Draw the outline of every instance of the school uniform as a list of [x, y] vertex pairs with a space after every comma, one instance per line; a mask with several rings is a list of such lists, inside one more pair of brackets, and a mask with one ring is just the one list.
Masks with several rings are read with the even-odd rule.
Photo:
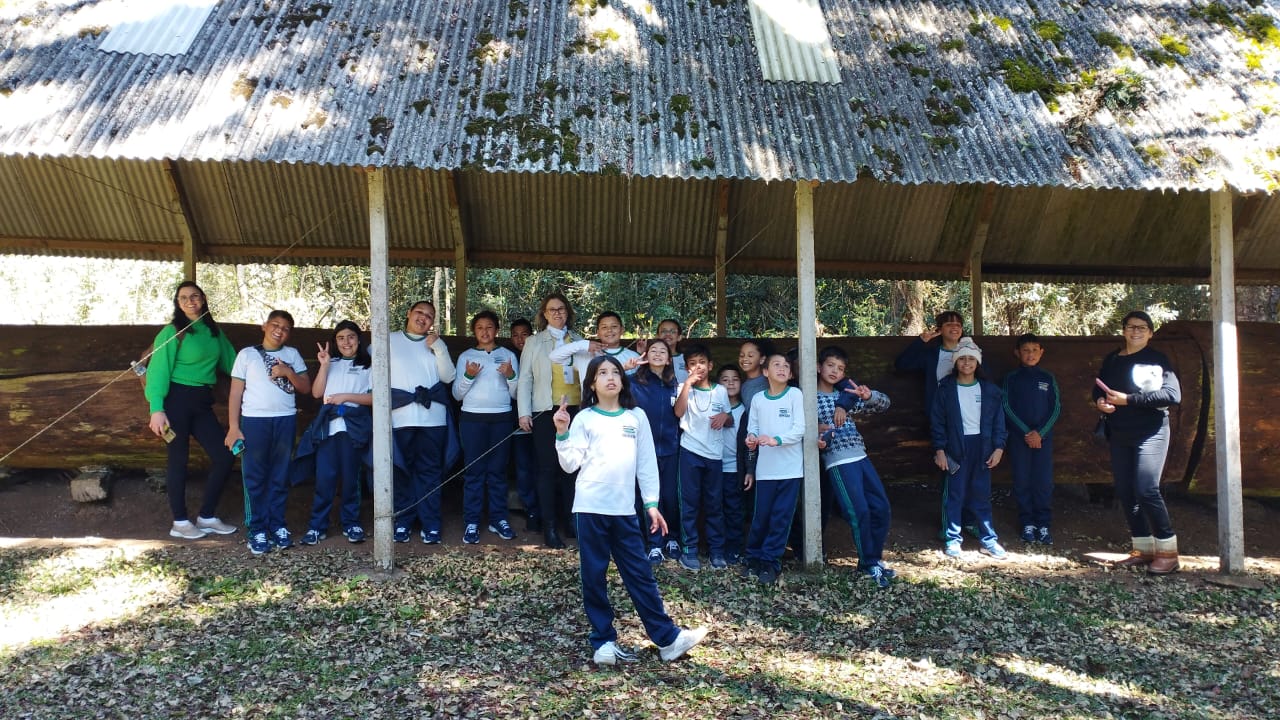
[[652, 435], [645, 413], [635, 408], [608, 412], [590, 406], [575, 416], [567, 434], [557, 435], [555, 446], [560, 467], [567, 473], [578, 472], [573, 507], [577, 529], [584, 608], [592, 629], [589, 638], [594, 650], [618, 638], [613, 623], [615, 615], [608, 596], [607, 571], [611, 557], [650, 639], [660, 647], [672, 644], [680, 631], [667, 614], [645, 552], [641, 530], [634, 509], [637, 484], [645, 507], [655, 507], [658, 500], [658, 475]]
[[859, 413], [878, 413], [889, 409], [889, 398], [879, 391], [873, 391], [867, 401], [837, 390], [829, 393], [819, 392], [816, 398], [819, 424], [833, 425], [836, 406], [853, 396], [854, 401], [844, 424], [834, 428], [825, 435], [826, 445], [821, 457], [833, 497], [843, 516], [849, 522], [858, 557], [858, 568], [864, 570], [880, 563], [891, 520], [891, 510], [883, 484], [866, 452], [864, 440], [854, 423], [853, 415]]
[[[646, 367], [638, 368], [638, 376], [644, 381], [634, 380], [629, 384], [638, 409], [644, 412], [649, 423], [654, 441], [659, 480], [659, 510], [667, 521], [671, 539], [673, 542], [681, 527], [680, 500], [678, 486], [679, 479], [680, 421], [674, 414], [673, 406], [680, 386], [674, 380], [666, 384]], [[647, 531], [650, 549], [663, 547], [668, 539], [660, 531], [651, 533]]]
[[[309, 529], [324, 534], [329, 528], [332, 505], [341, 482], [340, 524], [344, 530], [359, 525], [360, 506], [362, 497], [360, 475], [363, 455], [368, 444], [368, 437], [358, 439], [352, 423], [357, 414], [363, 419], [369, 407], [351, 403], [324, 406], [320, 415], [327, 418], [327, 436], [315, 446], [315, 491]], [[325, 387], [325, 395], [348, 394], [366, 394], [372, 391], [371, 368], [357, 365], [354, 360], [339, 357], [330, 360]]]
[[722, 429], [722, 450], [721, 495], [724, 535], [724, 548], [726, 560], [731, 564], [737, 563], [745, 551], [744, 538], [744, 493], [738, 465], [738, 431], [746, 411], [745, 405], [740, 402], [730, 408], [732, 424]]
[[1058, 385], [1053, 374], [1039, 367], [1023, 366], [1007, 375], [1004, 381], [1004, 410], [1008, 425], [1021, 436], [1035, 430], [1041, 436], [1041, 448], [1031, 448], [1018, 436], [1009, 440], [1007, 450], [1013, 477], [1014, 495], [1017, 503], [1020, 527], [1049, 528], [1052, 520], [1051, 506], [1053, 486], [1052, 454], [1053, 444], [1052, 430], [1060, 414], [1061, 404]]
[[[515, 419], [512, 402], [516, 389], [518, 374], [518, 361], [512, 351], [500, 346], [488, 351], [473, 347], [463, 351], [456, 362], [453, 394], [462, 404], [459, 425], [465, 460], [463, 524], [479, 524], [487, 493], [488, 522], [491, 526], [507, 520], [507, 485], [505, 473], [510, 445], [508, 439]], [[468, 363], [477, 363], [481, 368], [474, 378], [466, 373]], [[510, 377], [503, 375], [497, 368], [504, 363], [510, 363]]]
[[755, 470], [755, 508], [747, 543], [747, 558], [759, 568], [771, 567], [775, 573], [780, 569], [780, 560], [785, 548], [800, 488], [803, 463], [801, 443], [804, 433], [804, 414], [803, 395], [799, 388], [787, 387], [778, 395], [771, 395], [767, 389], [755, 395], [750, 404], [747, 433], [751, 435], [773, 437], [779, 442], [779, 446], [758, 446]]
[[991, 470], [985, 464], [995, 449], [1003, 449], [1006, 445], [1007, 433], [1000, 389], [989, 381], [979, 380], [967, 385], [959, 385], [954, 376], [948, 376], [939, 383], [931, 415], [931, 433], [933, 450], [942, 449], [958, 469], [946, 473], [943, 490], [943, 521], [945, 541], [962, 541], [962, 516], [967, 510], [975, 522], [980, 541], [986, 546], [997, 541], [997, 535], [992, 524], [991, 487]]
[[390, 385], [393, 392], [393, 406], [397, 393], [407, 398], [407, 402], [392, 409], [393, 438], [405, 467], [396, 471], [394, 487], [395, 526], [406, 531], [417, 518], [423, 533], [439, 532], [441, 525], [440, 512], [441, 492], [449, 449], [450, 399], [443, 386], [454, 379], [455, 369], [444, 341], [439, 337], [429, 350], [422, 338], [402, 331], [392, 333], [389, 339], [389, 355]]
[[279, 530], [286, 528], [285, 511], [289, 485], [289, 471], [296, 431], [296, 414], [295, 389], [287, 378], [270, 376], [271, 369], [278, 363], [284, 363], [299, 375], [307, 373], [306, 364], [296, 349], [285, 345], [277, 350], [267, 350], [261, 344], [243, 349], [237, 354], [231, 373], [232, 378], [241, 380], [245, 385], [241, 403], [240, 429], [244, 437], [244, 449], [241, 458], [246, 523], [250, 536], [263, 532], [274, 537]]
[[697, 523], [700, 512], [703, 516], [709, 553], [712, 558], [724, 556], [724, 538], [722, 496], [722, 460], [723, 430], [711, 428], [711, 419], [716, 415], [729, 412], [730, 406], [727, 393], [722, 386], [713, 383], [709, 388], [688, 387], [684, 416], [680, 417], [679, 488], [681, 514], [682, 546], [686, 555], [697, 556], [700, 542]]

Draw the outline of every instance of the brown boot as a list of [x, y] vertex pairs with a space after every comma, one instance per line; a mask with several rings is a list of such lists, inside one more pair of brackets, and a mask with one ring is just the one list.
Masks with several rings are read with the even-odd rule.
[[1153, 536], [1131, 537], [1132, 548], [1128, 557], [1113, 563], [1113, 567], [1122, 568], [1133, 568], [1146, 566], [1154, 560], [1155, 540]]
[[1176, 535], [1166, 539], [1156, 539], [1154, 558], [1147, 567], [1148, 574], [1159, 575], [1164, 575], [1179, 571], [1180, 566]]

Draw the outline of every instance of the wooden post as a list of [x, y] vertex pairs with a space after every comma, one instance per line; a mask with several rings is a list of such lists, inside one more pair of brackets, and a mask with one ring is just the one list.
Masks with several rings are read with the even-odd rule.
[[1211, 310], [1214, 338], [1214, 368], [1212, 392], [1214, 404], [1220, 561], [1220, 572], [1233, 574], [1244, 572], [1240, 442], [1238, 344], [1236, 325], [1234, 258], [1234, 234], [1232, 228], [1232, 193], [1228, 191], [1215, 191], [1210, 194], [1211, 294]]
[[461, 216], [456, 188], [456, 180], [453, 172], [446, 172], [448, 215], [455, 252], [455, 296], [453, 304], [453, 333], [458, 336], [465, 336], [468, 319], [468, 305], [467, 301], [468, 283], [467, 271], [468, 266], [467, 243], [461, 220]]
[[972, 322], [970, 331], [974, 335], [984, 335], [984, 313], [982, 263], [982, 258], [989, 233], [990, 224], [994, 208], [995, 185], [989, 184], [984, 187], [979, 204], [978, 212], [966, 265], [966, 273], [970, 281]]
[[727, 180], [722, 179], [717, 181], [717, 218], [715, 273], [716, 297], [716, 335], [723, 338], [728, 336], [727, 305], [727, 253], [729, 184]]
[[394, 524], [390, 374], [389, 369], [389, 303], [387, 221], [384, 171], [378, 167], [368, 172], [367, 183], [369, 210], [370, 269], [371, 282], [370, 289], [373, 406], [373, 436], [372, 440], [374, 503], [374, 565], [384, 572], [390, 572], [394, 567], [393, 533]]
[[167, 158], [163, 163], [164, 170], [169, 182], [170, 189], [183, 217], [185, 233], [183, 237], [183, 264], [185, 280], [195, 282], [197, 271], [196, 267], [199, 250], [199, 230], [193, 216], [193, 211], [178, 169], [175, 163]]
[[810, 567], [820, 567], [822, 556], [821, 509], [821, 471], [817, 441], [818, 437], [816, 355], [816, 304], [813, 203], [813, 186], [807, 179], [796, 183], [796, 236], [798, 304], [798, 360], [800, 388], [805, 401], [805, 433], [803, 441], [803, 492], [804, 564]]

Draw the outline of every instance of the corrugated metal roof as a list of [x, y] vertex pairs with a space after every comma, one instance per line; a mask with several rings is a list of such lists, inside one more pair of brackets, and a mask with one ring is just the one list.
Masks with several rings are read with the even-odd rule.
[[498, 171], [583, 171], [659, 177], [798, 178], [852, 182], [863, 174], [891, 183], [987, 184], [1067, 187], [1274, 190], [1280, 183], [1280, 46], [1250, 38], [1244, 21], [1276, 22], [1276, 0], [1221, 2], [1225, 15], [1206, 13], [1197, 5], [1148, 0], [1100, 3], [826, 1], [822, 6], [842, 84], [765, 82], [747, 3], [732, 3], [463, 0], [299, 1], [226, 0], [219, 4], [182, 57], [101, 54], [103, 27], [89, 22], [112, 4], [44, 1], [0, 5], [0, 154], [269, 161], [446, 169], [475, 166]]
[[107, 31], [99, 48], [103, 52], [173, 55], [185, 53], [190, 47], [196, 35], [219, 0], [129, 0], [98, 9], [112, 14], [103, 16], [104, 23], [111, 23], [111, 29]]
[[784, 81], [834, 83], [841, 82], [836, 56], [821, 8], [817, 0], [749, 0], [748, 4], [754, 39], [763, 79], [767, 81]]

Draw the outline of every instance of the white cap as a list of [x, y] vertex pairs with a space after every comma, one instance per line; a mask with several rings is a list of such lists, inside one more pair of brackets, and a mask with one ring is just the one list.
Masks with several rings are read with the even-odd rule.
[[982, 361], [982, 351], [976, 344], [971, 337], [962, 337], [954, 353], [953, 359], [957, 360], [963, 357], [974, 357], [980, 365]]

